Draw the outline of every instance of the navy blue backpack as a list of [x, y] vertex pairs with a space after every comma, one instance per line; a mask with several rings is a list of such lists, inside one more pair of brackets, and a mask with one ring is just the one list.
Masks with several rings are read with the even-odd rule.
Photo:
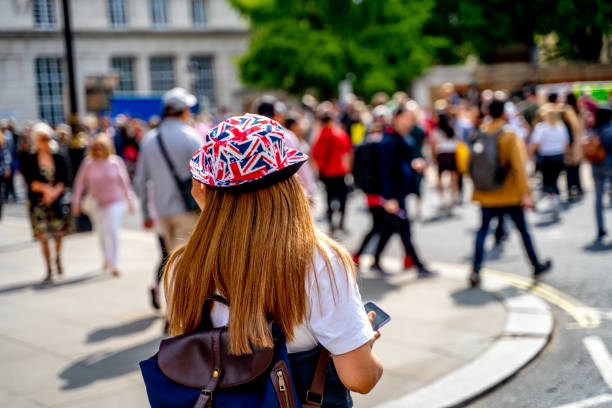
[[302, 404], [296, 393], [290, 367], [290, 360], [287, 351], [284, 333], [274, 323], [270, 323], [274, 339], [274, 347], [254, 349], [252, 354], [237, 356], [230, 354], [227, 327], [213, 329], [208, 310], [211, 301], [216, 301], [228, 305], [227, 301], [218, 295], [207, 300], [204, 305], [202, 324], [198, 331], [162, 340], [157, 354], [150, 358], [139, 363], [146, 387], [149, 402], [152, 408], [199, 408], [212, 407], [235, 408], [313, 408], [322, 406], [326, 377], [329, 361], [329, 352], [322, 348], [318, 355], [318, 359], [313, 377]]

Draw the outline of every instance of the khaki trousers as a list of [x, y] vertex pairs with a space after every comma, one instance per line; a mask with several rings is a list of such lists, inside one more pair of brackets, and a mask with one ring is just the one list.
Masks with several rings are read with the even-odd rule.
[[195, 212], [186, 212], [184, 213], [176, 214], [166, 217], [160, 219], [161, 234], [164, 240], [164, 242], [169, 253], [187, 242], [190, 237], [199, 217], [199, 213]]

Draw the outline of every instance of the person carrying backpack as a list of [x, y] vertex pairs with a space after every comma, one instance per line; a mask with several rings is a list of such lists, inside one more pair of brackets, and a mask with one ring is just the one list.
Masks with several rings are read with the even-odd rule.
[[[413, 243], [410, 221], [407, 214], [406, 205], [406, 198], [414, 189], [414, 177], [417, 172], [422, 172], [426, 165], [425, 160], [419, 157], [415, 157], [414, 149], [405, 138], [413, 125], [412, 114], [406, 104], [402, 104], [395, 111], [393, 115], [392, 124], [384, 129], [384, 136], [377, 149], [378, 153], [377, 159], [380, 182], [380, 191], [381, 203], [385, 211], [381, 236], [374, 255], [374, 263], [370, 269], [386, 275], [379, 262], [386, 245], [394, 233], [399, 233], [406, 253], [412, 259], [412, 264], [417, 268], [417, 278], [429, 278], [436, 275], [422, 261], [418, 255]], [[405, 258], [404, 265], [408, 266]]]
[[360, 257], [370, 242], [376, 235], [380, 235], [384, 226], [385, 214], [385, 210], [383, 206], [384, 201], [381, 196], [381, 184], [378, 157], [379, 144], [382, 140], [384, 135], [383, 131], [384, 127], [389, 125], [391, 113], [389, 109], [386, 105], [380, 105], [373, 110], [373, 123], [371, 128], [363, 143], [356, 148], [354, 156], [353, 176], [356, 187], [362, 190], [366, 197], [367, 206], [371, 216], [372, 224], [370, 231], [365, 235], [359, 248], [352, 256], [353, 261], [358, 267], [360, 262]]
[[[190, 165], [193, 182], [192, 194], [202, 211], [189, 241], [174, 251], [167, 262], [164, 285], [168, 306], [169, 334], [176, 337], [163, 341], [157, 357], [141, 362], [150, 402], [154, 407], [293, 407], [297, 406], [352, 407], [349, 390], [367, 394], [382, 376], [382, 364], [371, 349], [379, 335], [371, 326], [375, 313], [366, 314], [355, 278], [350, 255], [335, 242], [317, 229], [311, 217], [307, 200], [295, 174], [308, 156], [285, 145], [285, 129], [272, 119], [252, 113], [226, 119], [207, 133], [203, 147], [193, 157]], [[313, 372], [322, 373], [315, 366], [327, 368], [327, 376], [314, 376], [323, 391], [313, 396]], [[181, 405], [171, 398], [185, 395]]]
[[605, 227], [603, 211], [603, 197], [605, 190], [605, 185], [607, 180], [612, 181], [612, 109], [608, 108], [599, 108], [595, 113], [595, 122], [593, 126], [593, 134], [589, 136], [589, 144], [593, 144], [597, 147], [588, 150], [590, 154], [587, 157], [591, 162], [592, 171], [595, 188], [595, 211], [598, 230], [596, 240], [598, 242], [602, 241], [607, 234]]
[[485, 238], [489, 230], [489, 224], [493, 218], [502, 218], [505, 214], [511, 218], [519, 231], [526, 251], [533, 268], [533, 278], [537, 277], [550, 269], [552, 264], [550, 260], [541, 263], [535, 251], [526, 223], [524, 213], [525, 209], [533, 208], [533, 202], [526, 172], [526, 153], [525, 148], [521, 141], [506, 125], [504, 114], [504, 101], [494, 100], [489, 104], [489, 113], [492, 120], [483, 124], [473, 137], [471, 148], [470, 175], [474, 185], [473, 201], [478, 202], [481, 207], [481, 225], [476, 236], [473, 270], [469, 278], [470, 286], [478, 286], [480, 282], [480, 271], [483, 263]]

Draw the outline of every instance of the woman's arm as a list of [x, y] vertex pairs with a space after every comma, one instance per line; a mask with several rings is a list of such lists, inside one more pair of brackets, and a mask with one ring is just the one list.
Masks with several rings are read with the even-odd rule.
[[120, 180], [121, 188], [128, 203], [130, 211], [134, 211], [135, 208], [134, 203], [134, 194], [131, 185], [127, 169], [122, 159], [116, 156], [116, 162], [118, 169]]
[[80, 203], [83, 193], [85, 187], [86, 179], [86, 173], [89, 166], [89, 161], [87, 157], [82, 163], [79, 168], [76, 175], [73, 186], [72, 209], [73, 214], [77, 217], [80, 213]]
[[[349, 390], [364, 394], [372, 390], [381, 378], [383, 371], [382, 363], [372, 351], [374, 342], [381, 336], [377, 330], [374, 336], [371, 340], [360, 347], [347, 353], [333, 356], [333, 361], [341, 381]], [[371, 312], [367, 315], [371, 323], [374, 320], [375, 312]]]

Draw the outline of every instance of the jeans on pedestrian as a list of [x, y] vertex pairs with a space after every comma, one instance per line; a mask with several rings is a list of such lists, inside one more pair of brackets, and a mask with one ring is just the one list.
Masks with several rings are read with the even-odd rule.
[[580, 178], [579, 165], [567, 165], [566, 168], [567, 182], [568, 186], [568, 190], [572, 190], [574, 187], [578, 192], [582, 192], [582, 187]]
[[606, 180], [610, 180], [612, 183], [612, 167], [601, 165], [592, 165], [592, 171], [595, 187], [595, 210], [598, 232], [600, 234], [605, 232], [605, 226], [603, 210], [603, 198]]
[[397, 232], [399, 234], [406, 252], [412, 259], [414, 264], [418, 268], [424, 267], [417, 254], [411, 239], [411, 228], [410, 221], [406, 218], [401, 218], [393, 214], [385, 212], [384, 224], [382, 230], [380, 239], [375, 252], [375, 263], [378, 264], [381, 255], [387, 243], [393, 234]]
[[481, 268], [484, 256], [484, 248], [485, 240], [489, 230], [490, 223], [493, 218], [503, 219], [504, 215], [508, 215], [512, 220], [521, 235], [524, 247], [530, 261], [534, 267], [540, 265], [532, 241], [531, 237], [527, 229], [523, 209], [519, 206], [511, 206], [507, 207], [481, 207], [481, 226], [476, 236], [474, 260], [473, 261], [473, 272], [479, 272]]
[[340, 216], [339, 228], [344, 229], [344, 221], [346, 201], [347, 201], [348, 189], [343, 176], [338, 177], [321, 177], [321, 180], [325, 185], [327, 201], [327, 215], [332, 233], [336, 228], [333, 222], [333, 216], [334, 212], [333, 207], [333, 202], [338, 200]]
[[541, 167], [542, 174], [543, 178], [543, 184], [544, 192], [550, 194], [559, 195], [559, 191], [557, 183], [560, 174], [564, 167], [563, 160], [564, 160], [563, 155], [555, 155], [551, 156], [542, 156]]
[[123, 202], [119, 201], [103, 207], [97, 206], [94, 211], [94, 218], [95, 226], [98, 231], [101, 245], [105, 260], [111, 268], [117, 267], [119, 246], [119, 233], [124, 206]]

